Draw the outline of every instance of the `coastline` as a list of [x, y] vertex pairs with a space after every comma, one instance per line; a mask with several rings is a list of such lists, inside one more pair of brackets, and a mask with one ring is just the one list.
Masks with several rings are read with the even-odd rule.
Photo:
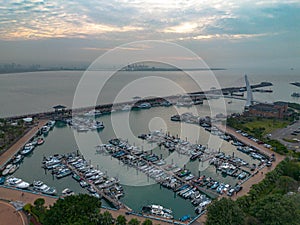
[[0, 155], [0, 168], [1, 168], [18, 152], [30, 139], [34, 137], [40, 128], [46, 124], [48, 120], [42, 120], [44, 119], [40, 120], [39, 120], [38, 124], [33, 127], [28, 131], [19, 139], [9, 148]]

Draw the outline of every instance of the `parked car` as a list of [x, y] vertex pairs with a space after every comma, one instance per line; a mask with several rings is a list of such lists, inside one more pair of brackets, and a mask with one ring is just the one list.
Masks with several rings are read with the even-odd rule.
[[235, 187], [235, 192], [237, 193], [242, 190], [243, 187], [239, 185], [238, 185], [236, 186]]

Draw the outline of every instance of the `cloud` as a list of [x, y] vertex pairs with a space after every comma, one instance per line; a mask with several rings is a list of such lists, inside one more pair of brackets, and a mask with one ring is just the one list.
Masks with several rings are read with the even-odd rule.
[[278, 31], [288, 28], [293, 19], [290, 15], [299, 15], [299, 1], [293, 0], [288, 0], [283, 3], [278, 0], [257, 0], [253, 1], [247, 0], [240, 2], [233, 0], [163, 0], [113, 0], [109, 1], [103, 0], [96, 1], [82, 0], [72, 2], [55, 0], [50, 1], [42, 0], [27, 1], [15, 0], [11, 1], [7, 0], [0, 7], [0, 40], [15, 40], [65, 38], [73, 38], [107, 40], [111, 39], [127, 41], [147, 39], [179, 40], [226, 39], [245, 39], [268, 36]]

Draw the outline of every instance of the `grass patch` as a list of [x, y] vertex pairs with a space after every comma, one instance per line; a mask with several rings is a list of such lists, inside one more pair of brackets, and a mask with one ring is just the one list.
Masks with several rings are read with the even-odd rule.
[[273, 132], [274, 130], [286, 127], [289, 123], [289, 122], [284, 120], [266, 119], [260, 119], [262, 118], [258, 119], [260, 120], [250, 121], [246, 124], [245, 125], [250, 131], [254, 131], [254, 134], [256, 130], [259, 129], [263, 130], [262, 134], [263, 136]]
[[280, 129], [286, 127], [291, 122], [290, 120], [280, 119], [275, 119], [256, 117], [245, 117], [241, 116], [233, 118], [235, 117], [228, 118], [227, 123], [227, 125], [234, 128], [238, 130], [241, 130], [266, 143], [272, 146], [272, 149], [276, 152], [280, 154], [286, 154], [288, 153], [288, 149], [282, 144], [279, 141], [275, 140], [271, 140], [267, 138], [266, 137], [267, 134], [271, 133], [277, 129]]
[[240, 129], [244, 131], [245, 131], [251, 135], [261, 139], [268, 134], [278, 129], [286, 127], [290, 122], [288, 120], [272, 119], [257, 117], [240, 117], [238, 118], [229, 118], [227, 121], [228, 125], [236, 129]]

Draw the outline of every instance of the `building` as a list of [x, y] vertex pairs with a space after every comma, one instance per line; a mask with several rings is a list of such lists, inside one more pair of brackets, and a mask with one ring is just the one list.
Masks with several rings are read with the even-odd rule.
[[281, 119], [288, 115], [288, 104], [283, 102], [276, 102], [272, 104], [264, 103], [255, 104], [248, 107], [248, 109], [243, 113], [247, 116], [255, 116], [267, 118], [279, 118]]
[[55, 113], [63, 113], [65, 111], [66, 107], [66, 106], [61, 105], [57, 105], [53, 107], [55, 111]]

